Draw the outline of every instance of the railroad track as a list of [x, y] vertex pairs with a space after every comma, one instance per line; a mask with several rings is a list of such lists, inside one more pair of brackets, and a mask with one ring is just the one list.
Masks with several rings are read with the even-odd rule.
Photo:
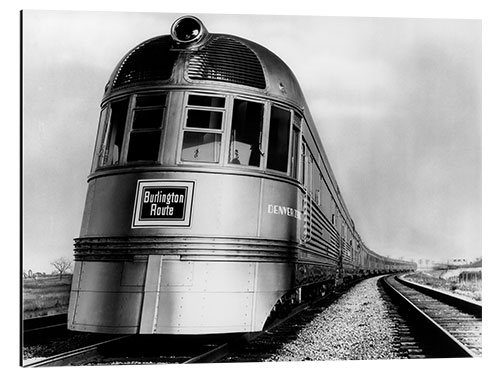
[[31, 345], [37, 343], [46, 341], [57, 336], [63, 336], [67, 335], [67, 314], [58, 314], [47, 316], [27, 319], [23, 320], [21, 328], [23, 345]]
[[[208, 337], [202, 337], [198, 342], [196, 338], [161, 337], [150, 336], [146, 337], [134, 335], [121, 336], [81, 348], [44, 358], [27, 361], [24, 367], [48, 367], [78, 365], [132, 364], [157, 363], [209, 363], [218, 362], [234, 350], [257, 338], [265, 332], [225, 335], [215, 339]], [[305, 303], [286, 317], [275, 321], [267, 329], [271, 329], [290, 319], [308, 307]]]
[[312, 322], [314, 318], [321, 314], [330, 306], [355, 285], [364, 279], [358, 279], [346, 283], [329, 293], [306, 304], [301, 305], [290, 314], [282, 319], [274, 321], [273, 323], [265, 327], [263, 331], [255, 335], [244, 344], [234, 348], [228, 355], [223, 358], [220, 362], [259, 362], [270, 359], [281, 348], [287, 343], [295, 340], [300, 332]]
[[471, 302], [458, 297], [407, 281], [397, 275], [384, 278], [386, 290], [397, 303], [402, 305], [415, 325], [424, 326], [427, 339], [432, 345], [432, 351], [439, 353], [439, 357], [447, 358], [464, 357], [481, 357], [482, 351], [481, 339], [482, 317], [482, 308], [480, 304]]
[[[336, 291], [314, 301], [303, 303], [292, 310], [284, 317], [275, 319], [261, 332], [241, 334], [236, 334], [212, 337], [202, 336], [197, 338], [187, 337], [182, 338], [166, 335], [152, 335], [144, 336], [134, 335], [122, 336], [46, 358], [28, 361], [24, 367], [43, 367], [77, 365], [133, 364], [172, 363], [205, 363], [222, 362], [225, 357], [255, 341], [262, 339], [266, 340], [268, 335], [281, 326], [285, 325], [294, 318], [307, 310], [318, 308], [318, 304], [323, 304], [322, 309], [329, 305], [328, 301], [339, 296], [344, 292]], [[347, 289], [352, 285], [347, 285], [343, 289]]]

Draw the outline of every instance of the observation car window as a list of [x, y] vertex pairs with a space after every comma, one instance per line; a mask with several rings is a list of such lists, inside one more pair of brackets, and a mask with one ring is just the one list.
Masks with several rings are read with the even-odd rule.
[[289, 136], [290, 130], [291, 114], [289, 110], [283, 109], [272, 105], [271, 110], [271, 114], [269, 134], [267, 168], [270, 169], [287, 173], [288, 165]]
[[163, 106], [165, 103], [165, 95], [161, 94], [162, 95], [146, 95], [138, 96], [136, 99], [136, 107], [146, 107], [159, 106]]
[[331, 219], [331, 223], [332, 223], [334, 228], [335, 228], [336, 220], [335, 216], [336, 214], [335, 204], [334, 199], [332, 195], [331, 194], [329, 198], [330, 204], [330, 211], [329, 211]]
[[302, 166], [301, 181], [306, 189], [308, 194], [312, 194], [312, 165], [314, 162], [310, 149], [307, 146], [305, 139], [303, 137], [302, 142]]
[[221, 138], [220, 134], [203, 133], [193, 132], [185, 132], [184, 137], [181, 158], [184, 161], [190, 161], [209, 162], [218, 163], [220, 154]]
[[199, 96], [201, 95], [190, 95], [188, 101], [188, 105], [198, 106], [213, 107], [224, 108], [225, 106], [225, 98], [221, 97]]
[[192, 128], [211, 129], [222, 129], [222, 112], [214, 112], [199, 110], [189, 109], [187, 116], [186, 127]]
[[129, 98], [119, 101], [113, 102], [110, 107], [111, 112], [109, 121], [108, 121], [102, 144], [99, 153], [99, 160], [98, 167], [110, 166], [119, 163], [121, 152], [122, 154], [122, 144], [129, 103]]
[[292, 138], [292, 150], [291, 169], [291, 173], [293, 178], [299, 178], [299, 164], [300, 142], [300, 133], [301, 117], [294, 113], [293, 129]]
[[127, 157], [127, 162], [140, 161], [157, 161], [160, 145], [162, 123], [163, 123], [166, 95], [145, 95], [137, 96], [134, 110]]
[[322, 202], [322, 209], [326, 216], [330, 212], [331, 206], [327, 204], [331, 198], [331, 196], [330, 192], [328, 188], [327, 180], [325, 179], [324, 175], [321, 175], [320, 184], [320, 202]]
[[225, 105], [225, 98], [221, 97], [216, 97], [196, 95], [189, 95], [188, 100], [188, 107], [186, 113], [186, 120], [182, 146], [181, 157], [181, 161], [199, 162], [218, 163], [220, 159], [223, 117]]
[[94, 152], [94, 158], [92, 164], [92, 172], [98, 167], [101, 162], [102, 154], [104, 150], [104, 146], [102, 143], [103, 138], [103, 134], [105, 131], [106, 124], [109, 111], [109, 105], [106, 105], [101, 111], [99, 120], [98, 133], [96, 140]]
[[306, 168], [307, 161], [306, 156], [306, 145], [304, 140], [302, 140], [301, 153], [301, 159], [302, 161], [300, 174], [300, 183], [305, 186]]
[[261, 147], [263, 123], [264, 105], [259, 103], [235, 99], [233, 108], [232, 125], [230, 136], [230, 143], [228, 161], [231, 164], [236, 164], [248, 166], [260, 167], [262, 154]]
[[313, 162], [312, 171], [312, 176], [313, 180], [312, 183], [313, 197], [316, 203], [319, 205], [321, 204], [321, 193], [322, 179], [321, 172], [320, 172], [318, 164], [315, 162]]

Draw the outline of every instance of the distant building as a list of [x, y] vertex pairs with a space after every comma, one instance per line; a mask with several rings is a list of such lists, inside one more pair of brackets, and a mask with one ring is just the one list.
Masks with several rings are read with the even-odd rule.
[[453, 266], [463, 266], [469, 263], [465, 258], [456, 258], [448, 261], [448, 265]]
[[418, 269], [424, 270], [428, 270], [433, 268], [435, 262], [429, 259], [419, 259], [417, 263], [418, 263]]

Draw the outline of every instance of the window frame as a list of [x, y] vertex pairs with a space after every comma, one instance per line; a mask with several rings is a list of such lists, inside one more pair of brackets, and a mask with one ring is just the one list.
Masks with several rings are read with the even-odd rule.
[[315, 162], [313, 154], [304, 136], [302, 136], [302, 153], [301, 157], [302, 161], [301, 170], [301, 183], [304, 187], [307, 193], [312, 197], [313, 193], [313, 165]]
[[[269, 130], [270, 110], [270, 102], [267, 100], [260, 100], [239, 95], [229, 95], [228, 98], [230, 102], [227, 114], [227, 126], [226, 124], [227, 132], [226, 139], [224, 143], [224, 160], [223, 165], [234, 168], [248, 168], [252, 170], [260, 170], [258, 171], [266, 170], [267, 158], [267, 146]], [[233, 128], [234, 104], [234, 100], [237, 100], [255, 103], [263, 106], [260, 150], [263, 154], [261, 157], [259, 166], [254, 166], [230, 163], [229, 156], [231, 141], [231, 132]]]
[[[299, 181], [304, 178], [303, 173], [302, 146], [305, 142], [303, 132], [303, 126], [305, 119], [302, 113], [291, 106], [263, 98], [256, 98], [239, 94], [223, 94], [210, 91], [184, 91], [182, 102], [181, 124], [179, 128], [175, 160], [177, 165], [198, 166], [202, 165], [211, 166], [226, 167], [271, 173], [289, 177]], [[262, 130], [260, 148], [264, 155], [261, 156], [260, 166], [255, 166], [230, 163], [229, 156], [233, 116], [235, 99], [258, 104], [263, 106]], [[288, 142], [286, 172], [273, 169], [267, 167], [269, 156], [269, 143], [271, 124], [271, 114], [273, 107], [289, 113], [288, 132]], [[182, 156], [184, 139], [186, 132], [220, 134], [220, 153], [218, 162], [206, 161], [183, 160]], [[222, 113], [221, 129], [212, 129], [191, 127], [187, 126], [188, 113], [191, 109]], [[221, 98], [225, 100], [223, 107], [188, 104], [191, 95]], [[291, 171], [293, 165], [292, 158], [294, 132], [297, 137], [297, 159], [295, 163], [296, 172]], [[299, 119], [300, 123], [295, 124], [294, 117]]]
[[110, 111], [110, 106], [108, 102], [106, 105], [102, 106], [100, 113], [98, 125], [98, 131], [95, 142], [94, 148], [93, 159], [91, 167], [91, 173], [102, 167], [99, 167], [101, 155], [102, 148], [104, 141], [103, 136], [104, 138], [104, 132], [107, 127], [109, 119]]
[[[229, 95], [217, 94], [210, 92], [186, 91], [183, 98], [181, 122], [182, 124], [179, 129], [177, 152], [176, 160], [178, 165], [198, 165], [219, 166], [224, 165], [227, 147], [226, 144], [226, 133], [228, 113], [232, 111], [229, 105], [230, 99]], [[220, 134], [221, 137], [220, 142], [219, 158], [218, 162], [204, 161], [182, 160], [182, 155], [184, 139], [186, 132], [205, 134]], [[192, 127], [187, 126], [188, 113], [190, 109], [212, 112], [218, 112], [222, 113], [221, 125], [221, 129], [208, 129]], [[224, 100], [224, 107], [213, 107], [188, 104], [190, 95], [199, 96], [223, 98]]]
[[[303, 115], [293, 109], [292, 118], [290, 154], [290, 177], [300, 182], [302, 181], [302, 167], [301, 165], [302, 161], [302, 144], [303, 142], [302, 125], [304, 121]], [[299, 120], [298, 125], [295, 121], [296, 116]], [[294, 137], [296, 142], [294, 144]]]
[[[168, 105], [169, 101], [169, 92], [163, 91], [161, 92], [150, 92], [133, 94], [130, 96], [130, 100], [125, 130], [125, 134], [123, 142], [123, 149], [124, 151], [120, 157], [120, 165], [133, 165], [156, 164], [160, 163], [163, 157], [164, 149], [163, 145], [164, 141], [167, 118]], [[156, 160], [146, 160], [128, 161], [129, 148], [130, 144], [130, 140], [132, 132], [139, 133], [145, 133], [148, 132], [156, 131], [160, 131], [159, 140], [158, 152]], [[136, 108], [143, 112], [146, 108], [163, 108], [161, 123], [159, 128], [132, 129]], [[137, 107], [137, 97], [142, 96], [157, 96], [160, 95], [165, 95], [165, 99], [162, 106], [157, 106]]]
[[[269, 101], [268, 118], [266, 124], [265, 123], [267, 136], [265, 151], [266, 155], [265, 160], [264, 169], [269, 172], [276, 173], [283, 175], [291, 176], [291, 160], [292, 138], [293, 128], [294, 110], [290, 107], [275, 102]], [[268, 168], [269, 150], [269, 145], [271, 126], [271, 115], [273, 107], [289, 112], [290, 115], [288, 127], [288, 139], [287, 162], [287, 171], [282, 171], [270, 168]]]
[[312, 166], [312, 185], [311, 189], [313, 198], [317, 205], [320, 207], [322, 206], [322, 198], [321, 196], [323, 180], [321, 169], [320, 170], [320, 165], [314, 159]]
[[[96, 162], [94, 172], [97, 171], [124, 166], [123, 159], [124, 154], [129, 151], [125, 148], [128, 147], [127, 140], [128, 136], [127, 133], [129, 128], [130, 114], [134, 95], [124, 95], [126, 96], [121, 96], [107, 102], [105, 106], [102, 107], [101, 112], [106, 111], [106, 119], [102, 124], [102, 129], [98, 130], [97, 142], [99, 145], [99, 149], [95, 155], [96, 157]], [[113, 116], [112, 105], [121, 101], [128, 101], [125, 116], [125, 123], [123, 126], [123, 134], [121, 144], [121, 151], [117, 164], [111, 164], [101, 165], [101, 160], [104, 156], [101, 154], [105, 152], [107, 147], [105, 145], [108, 141], [108, 135], [111, 131], [109, 127]], [[98, 127], [101, 127], [100, 123]]]
[[[113, 168], [140, 165], [159, 165], [163, 159], [164, 151], [164, 143], [166, 135], [166, 130], [168, 118], [168, 111], [170, 96], [169, 91], [148, 91], [150, 92], [133, 93], [119, 96], [108, 101], [102, 106], [99, 120], [99, 125], [94, 154], [94, 159], [91, 171], [96, 172]], [[112, 104], [123, 100], [128, 101], [123, 129], [123, 138], [121, 144], [121, 149], [120, 156], [117, 164], [100, 165], [101, 154], [106, 149], [102, 147], [107, 141], [106, 137], [112, 116]], [[156, 160], [149, 160], [127, 161], [130, 143], [130, 137], [132, 132], [147, 132], [154, 130], [159, 132], [159, 139], [158, 154]], [[157, 128], [132, 129], [133, 121], [136, 108], [137, 97], [142, 96], [157, 96], [159, 95], [165, 96], [165, 100], [162, 105], [158, 105], [143, 107], [137, 107], [141, 110], [148, 108], [162, 108], [161, 125]], [[101, 117], [105, 112], [105, 120]]]

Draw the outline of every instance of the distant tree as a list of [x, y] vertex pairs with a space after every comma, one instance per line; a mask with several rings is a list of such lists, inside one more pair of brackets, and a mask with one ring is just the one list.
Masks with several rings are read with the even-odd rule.
[[24, 278], [30, 278], [34, 280], [36, 280], [36, 276], [30, 268], [27, 272], [24, 272]]
[[71, 260], [70, 260], [66, 258], [62, 257], [56, 260], [50, 263], [56, 270], [56, 274], [60, 275], [58, 276], [61, 281], [62, 279], [63, 274], [71, 268]]

